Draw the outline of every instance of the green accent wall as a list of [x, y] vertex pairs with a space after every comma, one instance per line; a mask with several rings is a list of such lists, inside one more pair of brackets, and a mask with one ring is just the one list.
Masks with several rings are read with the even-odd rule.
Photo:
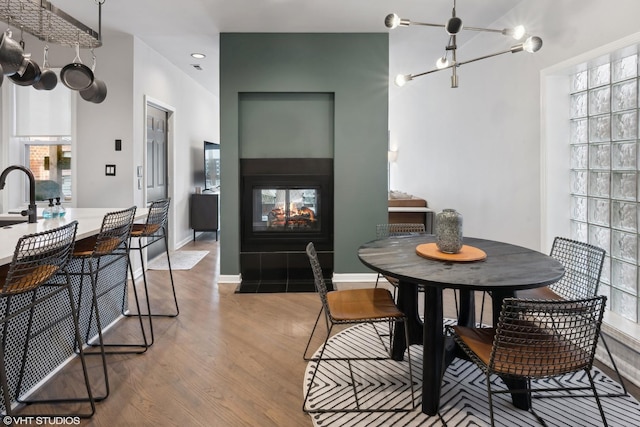
[[[250, 158], [260, 155], [260, 142], [252, 139], [263, 136], [272, 142], [283, 138], [282, 147], [294, 145], [295, 157], [300, 157], [307, 142], [315, 140], [333, 140], [335, 206], [334, 227], [334, 272], [339, 273], [354, 273], [371, 272], [357, 259], [357, 249], [362, 243], [374, 239], [376, 224], [387, 222], [388, 73], [389, 49], [387, 33], [222, 33], [220, 37], [220, 131], [221, 153], [220, 274], [225, 275], [239, 275], [240, 229], [239, 160], [242, 152]], [[264, 124], [270, 122], [266, 116], [270, 112], [259, 104], [262, 100], [284, 99], [287, 103], [280, 111], [293, 112], [292, 104], [306, 98], [296, 94], [314, 94], [321, 102], [306, 103], [301, 109], [306, 114], [313, 114], [314, 109], [333, 108], [332, 129], [318, 129], [321, 120], [294, 120], [291, 125], [301, 125], [302, 129], [282, 129], [281, 120], [273, 120], [273, 129], [253, 133], [240, 123], [243, 115]], [[328, 93], [333, 103], [323, 102]], [[321, 155], [311, 152], [309, 158]], [[332, 150], [324, 146], [322, 153]], [[311, 133], [307, 140], [302, 135]]]
[[239, 104], [239, 133], [239, 158], [333, 158], [334, 138], [334, 97], [332, 93], [306, 93], [260, 92], [258, 93], [241, 93]]

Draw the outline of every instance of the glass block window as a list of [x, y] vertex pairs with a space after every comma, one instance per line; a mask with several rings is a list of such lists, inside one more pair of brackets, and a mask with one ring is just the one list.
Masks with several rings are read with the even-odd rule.
[[570, 98], [570, 197], [571, 238], [603, 247], [607, 252], [599, 293], [609, 296], [608, 309], [638, 324], [640, 318], [639, 273], [640, 174], [638, 145], [639, 141], [639, 129], [638, 122], [640, 113], [637, 50], [614, 53], [609, 60], [582, 64], [571, 77]]

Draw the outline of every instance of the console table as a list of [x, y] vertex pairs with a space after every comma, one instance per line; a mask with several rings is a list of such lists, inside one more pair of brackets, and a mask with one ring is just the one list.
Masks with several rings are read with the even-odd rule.
[[200, 194], [191, 194], [190, 213], [190, 224], [194, 234], [194, 242], [196, 239], [196, 231], [215, 231], [216, 235], [216, 242], [218, 239], [218, 235], [219, 223], [218, 219], [219, 207], [219, 193], [200, 193]]

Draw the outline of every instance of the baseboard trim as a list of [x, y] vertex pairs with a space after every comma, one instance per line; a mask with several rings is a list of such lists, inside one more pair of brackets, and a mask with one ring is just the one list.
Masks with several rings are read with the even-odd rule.
[[239, 274], [235, 275], [220, 275], [219, 278], [218, 283], [221, 284], [231, 284], [236, 285], [241, 283], [241, 276], [242, 275]]

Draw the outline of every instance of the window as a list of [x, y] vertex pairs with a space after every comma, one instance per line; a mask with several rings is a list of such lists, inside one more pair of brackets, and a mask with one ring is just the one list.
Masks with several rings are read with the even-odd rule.
[[571, 76], [570, 101], [570, 207], [571, 237], [603, 248], [609, 253], [603, 269], [600, 293], [609, 297], [608, 309], [631, 321], [639, 323], [639, 295], [638, 291], [639, 275], [640, 170], [638, 156], [638, 116], [640, 112], [638, 98], [638, 48], [634, 46], [578, 66], [577, 71]]
[[[12, 136], [9, 147], [9, 157], [29, 168], [33, 173], [36, 180], [36, 201], [44, 201], [50, 198], [60, 197], [62, 202], [71, 202], [73, 198], [72, 173], [72, 144], [71, 133], [72, 99], [73, 92], [69, 90], [63, 85], [59, 84], [56, 88], [50, 91], [43, 91], [11, 84], [12, 102]], [[22, 204], [28, 200], [28, 181], [24, 179], [22, 189], [15, 188], [15, 195], [10, 202], [10, 207]]]
[[21, 138], [20, 141], [24, 147], [25, 157], [24, 163], [33, 173], [36, 180], [36, 200], [40, 201], [60, 197], [61, 201], [70, 202], [72, 198], [71, 163], [71, 147], [70, 138]]

